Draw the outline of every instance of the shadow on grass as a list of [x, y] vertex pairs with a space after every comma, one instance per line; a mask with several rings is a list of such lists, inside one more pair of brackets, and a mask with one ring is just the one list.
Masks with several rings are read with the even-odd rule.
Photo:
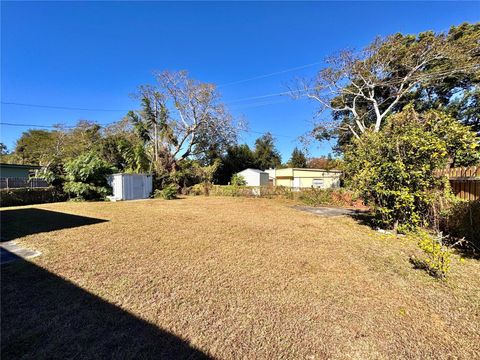
[[361, 225], [365, 225], [371, 227], [369, 228], [376, 229], [378, 226], [378, 220], [371, 212], [365, 211], [363, 212], [359, 212], [352, 214], [348, 215], [351, 217], [357, 222]]
[[[472, 242], [464, 241], [466, 242], [461, 242], [455, 245], [454, 248], [460, 257], [469, 258], [477, 260], [480, 260], [480, 248], [479, 248]], [[455, 238], [452, 242], [456, 240]]]
[[134, 359], [140, 358], [153, 359], [210, 359], [207, 355], [189, 345], [186, 341], [143, 320], [113, 305], [46, 270], [24, 260], [19, 261], [2, 267], [1, 296], [1, 354], [4, 359], [24, 358], [41, 359], [87, 358]]
[[[457, 241], [459, 239], [452, 236], [446, 244], [451, 246], [461, 257], [471, 258], [473, 259], [480, 260], [480, 248], [472, 241], [465, 240], [461, 241]], [[363, 213], [350, 214], [350, 216], [361, 225], [365, 225], [369, 227], [374, 230], [379, 228], [379, 220], [372, 213], [366, 212], [361, 212]]]
[[1, 233], [1, 241], [7, 241], [33, 234], [58, 230], [83, 226], [106, 222], [106, 220], [75, 215], [47, 210], [31, 208], [22, 209], [4, 210], [0, 211]]

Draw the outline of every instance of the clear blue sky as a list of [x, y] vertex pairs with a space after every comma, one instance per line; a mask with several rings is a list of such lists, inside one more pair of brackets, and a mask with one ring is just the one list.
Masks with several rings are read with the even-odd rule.
[[[397, 32], [416, 33], [426, 30], [447, 30], [452, 25], [466, 21], [477, 22], [480, 17], [480, 2], [313, 2], [298, 3], [282, 2], [214, 3], [158, 2], [1, 2], [1, 101], [84, 108], [125, 109], [137, 108], [137, 104], [128, 96], [141, 84], [152, 82], [152, 71], [187, 69], [193, 77], [203, 81], [223, 84], [321, 61], [330, 54], [344, 48], [362, 48], [378, 35], [386, 35]], [[311, 128], [314, 104], [303, 101], [295, 102], [284, 96], [238, 102], [234, 100], [286, 91], [285, 84], [296, 75], [312, 75], [322, 65], [313, 66], [251, 81], [227, 85], [220, 88], [225, 102], [229, 103], [233, 114], [245, 116], [253, 132], [270, 131], [276, 135], [278, 148], [286, 162], [299, 137]], [[126, 111], [79, 111], [1, 105], [1, 122], [46, 125], [61, 123], [71, 125], [81, 118], [106, 123], [120, 119]], [[1, 125], [1, 139], [11, 150], [24, 128]], [[329, 143], [312, 146], [309, 153], [313, 156], [331, 152]], [[252, 144], [258, 133], [243, 133], [241, 141]]]

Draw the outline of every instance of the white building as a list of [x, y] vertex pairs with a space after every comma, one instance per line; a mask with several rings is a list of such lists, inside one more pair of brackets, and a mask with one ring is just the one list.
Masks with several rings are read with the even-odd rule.
[[238, 173], [238, 175], [242, 176], [246, 182], [246, 186], [265, 186], [269, 184], [269, 174], [266, 172], [261, 170], [248, 168]]
[[152, 192], [153, 187], [152, 180], [152, 175], [146, 174], [133, 174], [117, 173], [109, 176], [108, 181], [113, 190], [113, 195], [108, 198], [113, 201], [125, 200], [144, 199], [149, 198]]
[[309, 168], [284, 168], [282, 169], [269, 169], [265, 171], [269, 174], [269, 178], [272, 185], [277, 186], [282, 186], [295, 189], [316, 188], [326, 189], [331, 188], [336, 188], [340, 187], [341, 181], [342, 171], [338, 170], [313, 169]]

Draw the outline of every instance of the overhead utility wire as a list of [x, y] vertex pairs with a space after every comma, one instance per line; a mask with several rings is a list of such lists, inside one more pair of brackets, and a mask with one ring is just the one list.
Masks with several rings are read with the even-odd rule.
[[313, 63], [299, 66], [283, 70], [253, 77], [235, 81], [225, 83], [218, 85], [219, 88], [222, 87], [240, 83], [248, 82], [251, 81], [268, 77], [281, 74], [306, 68], [314, 66], [323, 63], [322, 61], [320, 61]]
[[27, 127], [47, 128], [73, 128], [76, 126], [64, 126], [46, 125], [27, 124], [16, 123], [0, 122], [0, 125], [10, 126]]
[[77, 107], [57, 106], [53, 105], [31, 104], [26, 103], [10, 102], [6, 102], [2, 101], [1, 103], [7, 105], [23, 106], [28, 107], [48, 108], [51, 109], [71, 110], [88, 111], [94, 111], [113, 112], [128, 111], [130, 110], [122, 109], [115, 109], [83, 108]]
[[[77, 127], [75, 126], [67, 126], [59, 125], [61, 126], [51, 125], [42, 125], [30, 124], [16, 123], [0, 122], [0, 125], [5, 126], [25, 127], [40, 128], [45, 128], [66, 129], [73, 129]], [[266, 131], [262, 132], [246, 129], [244, 130], [240, 130], [243, 132], [259, 134], [264, 134], [270, 131]], [[270, 133], [275, 136], [282, 137], [295, 138], [295, 136], [294, 136], [279, 134]], [[106, 124], [97, 124], [101, 127], [104, 128], [113, 123], [108, 123]]]

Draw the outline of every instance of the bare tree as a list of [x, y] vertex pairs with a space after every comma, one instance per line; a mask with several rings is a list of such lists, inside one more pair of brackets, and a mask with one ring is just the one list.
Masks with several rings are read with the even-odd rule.
[[[235, 142], [239, 131], [244, 128], [244, 123], [235, 120], [221, 102], [215, 85], [201, 82], [189, 78], [186, 71], [172, 72], [167, 71], [156, 74], [157, 86], [144, 86], [140, 88], [139, 95], [143, 104], [143, 112], [130, 113], [130, 118], [138, 124], [147, 125], [143, 128], [144, 132], [144, 138], [152, 144], [155, 162], [163, 161], [162, 166], [174, 171], [177, 163], [189, 157], [196, 157], [206, 152], [210, 144], [227, 146]], [[163, 159], [158, 159], [161, 152]]]
[[378, 132], [387, 116], [405, 99], [418, 88], [448, 77], [479, 70], [480, 66], [474, 54], [478, 51], [478, 43], [470, 48], [459, 51], [452, 42], [447, 41], [447, 36], [443, 34], [437, 35], [431, 32], [421, 34], [418, 38], [414, 36], [393, 35], [384, 39], [378, 38], [369, 46], [360, 52], [344, 51], [338, 55], [330, 57], [327, 61], [328, 66], [320, 71], [314, 79], [297, 79], [290, 88], [292, 96], [296, 98], [305, 97], [320, 104], [319, 113], [330, 109], [334, 120], [341, 120], [341, 125], [336, 121], [326, 124], [329, 128], [340, 127], [357, 137], [368, 129]]

